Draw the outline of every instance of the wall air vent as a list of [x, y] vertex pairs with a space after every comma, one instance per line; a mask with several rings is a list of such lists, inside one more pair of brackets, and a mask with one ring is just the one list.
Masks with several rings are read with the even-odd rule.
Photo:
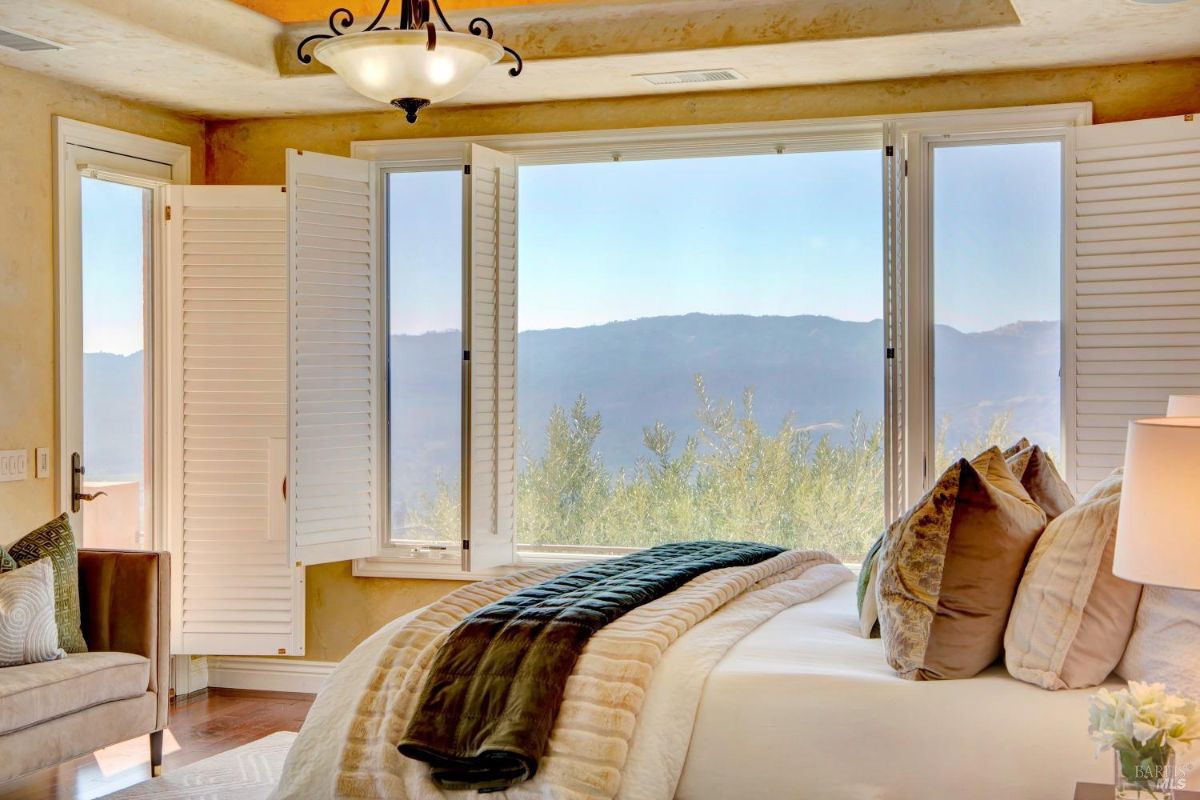
[[726, 81], [744, 80], [745, 76], [733, 69], [714, 69], [710, 70], [695, 70], [655, 73], [649, 73], [633, 75], [655, 85], [669, 85], [703, 83]]
[[5, 49], [22, 52], [65, 50], [65, 45], [60, 44], [9, 29], [0, 27], [0, 49]]

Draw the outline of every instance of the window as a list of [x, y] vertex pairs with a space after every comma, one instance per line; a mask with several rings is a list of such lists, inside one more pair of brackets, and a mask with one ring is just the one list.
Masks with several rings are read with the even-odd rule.
[[485, 142], [372, 142], [355, 146], [357, 156], [381, 160], [389, 197], [391, 504], [384, 556], [355, 564], [356, 575], [492, 575], [500, 565], [567, 560], [694, 538], [750, 539], [831, 551], [848, 561], [858, 560], [889, 518], [916, 500], [949, 459], [1028, 435], [1056, 456], [1068, 451], [1063, 435], [1062, 337], [1063, 299], [1062, 185], [1069, 127], [1085, 119], [1086, 108], [1056, 107], [915, 118], [840, 127], [799, 125], [693, 128], [682, 131], [489, 137]]
[[939, 473], [956, 457], [971, 457], [992, 444], [1007, 447], [1022, 435], [1039, 444], [1058, 460], [1061, 453], [1061, 314], [1062, 182], [1061, 145], [1059, 141], [940, 146], [933, 150], [934, 420], [936, 467]]
[[461, 540], [461, 488], [462, 318], [463, 304], [461, 234], [461, 174], [458, 169], [388, 172], [387, 180], [390, 423], [389, 438], [391, 487], [388, 516], [392, 541], [417, 543], [435, 553], [456, 550]]
[[152, 249], [150, 239], [153, 192], [148, 188], [81, 176], [82, 373], [83, 449], [87, 469], [80, 490], [97, 498], [83, 505], [82, 543], [87, 547], [138, 548], [146, 546], [147, 408], [146, 378], [150, 367], [146, 360], [148, 293]]
[[830, 549], [848, 558], [860, 557], [883, 524], [883, 390], [881, 157], [877, 149], [826, 152], [533, 166], [521, 167], [518, 378], [520, 446], [516, 517], [517, 542], [530, 548], [608, 550], [697, 538], [759, 540], [787, 546]]

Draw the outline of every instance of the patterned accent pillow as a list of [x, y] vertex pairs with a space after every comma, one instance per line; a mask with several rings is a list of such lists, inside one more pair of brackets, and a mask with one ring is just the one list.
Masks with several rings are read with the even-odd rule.
[[54, 571], [50, 559], [42, 559], [30, 565], [0, 574], [0, 667], [21, 665], [64, 658], [65, 654], [58, 646], [58, 633], [55, 616]]
[[1035, 444], [1006, 457], [1006, 463], [1036, 503], [1046, 512], [1048, 521], [1052, 521], [1075, 505], [1075, 498], [1068, 485], [1061, 477], [1049, 455]]
[[869, 550], [863, 562], [859, 576], [857, 588], [857, 602], [861, 635], [865, 638], [878, 638], [880, 634], [876, 596], [876, 589], [878, 581], [878, 556], [887, 535], [885, 530], [876, 540]]
[[1021, 451], [1030, 447], [1031, 445], [1030, 441], [1025, 437], [1021, 437], [1018, 441], [1008, 448], [1002, 451], [1002, 455], [1006, 460], [1011, 458]]
[[971, 461], [961, 459], [946, 470], [928, 494], [890, 528], [879, 555], [877, 598], [882, 637], [888, 663], [903, 677], [911, 680], [970, 678], [993, 663], [1001, 656], [1007, 619], [1026, 562], [1046, 524], [1046, 514], [1030, 497], [1008, 467], [999, 448], [993, 448]]
[[0, 547], [0, 573], [8, 572], [18, 568], [16, 561], [11, 557], [3, 547]]
[[81, 630], [81, 612], [78, 581], [78, 556], [74, 537], [66, 513], [40, 527], [9, 546], [8, 551], [18, 566], [26, 566], [47, 557], [54, 566], [54, 596], [59, 645], [68, 653], [87, 652], [87, 647]]

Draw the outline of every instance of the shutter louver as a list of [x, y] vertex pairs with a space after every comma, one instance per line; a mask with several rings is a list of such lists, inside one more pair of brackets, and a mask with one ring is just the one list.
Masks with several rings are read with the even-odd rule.
[[465, 178], [464, 255], [469, 291], [468, 317], [470, 350], [467, 389], [468, 494], [463, 553], [463, 570], [482, 570], [515, 562], [517, 293], [517, 165], [514, 157], [475, 145], [467, 145]]
[[1074, 289], [1070, 294], [1075, 330], [1068, 408], [1075, 435], [1070, 468], [1076, 490], [1082, 493], [1123, 463], [1128, 421], [1164, 415], [1169, 394], [1194, 393], [1200, 385], [1200, 122], [1175, 117], [1078, 128], [1076, 132], [1073, 241]]
[[288, 150], [288, 218], [290, 253], [289, 318], [290, 441], [289, 474], [291, 527], [294, 559], [307, 564], [367, 557], [378, 551], [380, 509], [387, 491], [380, 485], [379, 442], [381, 436], [379, 343], [380, 303], [375, 258], [375, 178], [371, 162]]
[[172, 218], [168, 225], [170, 311], [176, 318], [169, 383], [171, 413], [177, 414], [179, 436], [172, 443], [170, 490], [171, 549], [174, 553], [172, 649], [176, 654], [303, 655], [303, 574], [291, 565], [283, 508], [281, 451], [287, 435], [287, 207], [281, 187], [172, 187]]

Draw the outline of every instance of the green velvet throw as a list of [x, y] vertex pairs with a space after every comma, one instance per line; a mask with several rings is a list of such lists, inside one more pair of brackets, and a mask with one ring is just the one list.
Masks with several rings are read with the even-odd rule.
[[584, 646], [594, 633], [633, 609], [664, 596], [709, 570], [756, 564], [782, 553], [782, 548], [752, 543], [706, 541], [665, 544], [616, 559], [597, 562], [516, 592], [467, 616], [451, 633], [435, 655], [417, 705], [398, 749], [403, 755], [430, 763], [434, 781], [444, 789], [500, 790], [533, 778], [555, 720], [567, 681]]

